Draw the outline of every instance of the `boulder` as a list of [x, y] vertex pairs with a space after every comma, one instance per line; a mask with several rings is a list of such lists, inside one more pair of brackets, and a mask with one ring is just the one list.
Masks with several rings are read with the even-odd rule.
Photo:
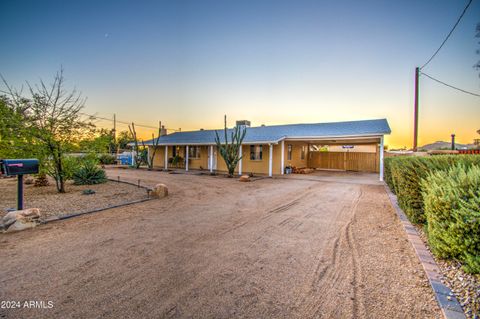
[[168, 196], [168, 189], [166, 185], [164, 184], [158, 184], [151, 190], [150, 195], [153, 197], [158, 198], [162, 198]]
[[248, 175], [242, 175], [241, 177], [240, 175], [239, 181], [242, 182], [250, 182], [251, 180], [250, 176]]
[[6, 214], [2, 219], [3, 228], [9, 232], [22, 230], [34, 227], [40, 223], [42, 216], [38, 208], [32, 208], [28, 209], [15, 211], [12, 211]]

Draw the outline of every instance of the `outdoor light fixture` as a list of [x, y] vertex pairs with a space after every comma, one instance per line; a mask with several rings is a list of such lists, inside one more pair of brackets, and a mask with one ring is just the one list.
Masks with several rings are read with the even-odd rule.
[[28, 174], [37, 174], [39, 171], [39, 163], [38, 159], [4, 159], [0, 161], [0, 169], [2, 174], [8, 176], [17, 176], [17, 210], [23, 210], [23, 175]]

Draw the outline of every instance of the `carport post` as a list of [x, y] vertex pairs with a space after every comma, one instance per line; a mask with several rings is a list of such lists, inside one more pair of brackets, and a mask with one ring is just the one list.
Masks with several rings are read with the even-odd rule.
[[213, 145], [210, 145], [209, 148], [209, 155], [210, 153], [209, 162], [209, 167], [211, 174], [213, 171]]
[[168, 147], [169, 146], [165, 145], [164, 161], [164, 169], [167, 170], [168, 168]]
[[282, 140], [281, 143], [281, 175], [285, 174], [284, 173], [284, 140]]
[[187, 145], [185, 149], [186, 149], [185, 160], [185, 170], [188, 171], [188, 167], [189, 155], [189, 146]]
[[273, 155], [273, 144], [269, 144], [269, 176], [272, 177], [272, 171]]
[[242, 173], [242, 150], [243, 146], [241, 144], [239, 150], [239, 155], [240, 159], [238, 165], [239, 163], [239, 168], [238, 172], [241, 177]]
[[380, 162], [379, 176], [379, 180], [382, 181], [384, 180], [384, 137], [382, 136], [380, 140], [380, 152], [379, 156]]

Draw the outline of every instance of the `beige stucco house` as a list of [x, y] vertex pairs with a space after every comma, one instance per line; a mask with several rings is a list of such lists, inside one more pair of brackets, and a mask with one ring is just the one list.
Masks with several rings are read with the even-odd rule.
[[[242, 158], [236, 168], [237, 174], [253, 173], [271, 176], [285, 174], [285, 168], [289, 166], [325, 169], [379, 172], [379, 178], [383, 180], [383, 171], [384, 135], [391, 132], [390, 128], [386, 119], [308, 124], [297, 124], [250, 127], [247, 121], [238, 121], [236, 125], [244, 125], [247, 132], [241, 148]], [[174, 166], [187, 170], [198, 169], [213, 171], [226, 171], [226, 165], [219, 153], [215, 141], [215, 130], [201, 130], [180, 132], [161, 136], [154, 157], [154, 167], [168, 169]], [[153, 152], [153, 139], [145, 143], [149, 148], [149, 153]], [[223, 129], [218, 129], [219, 137], [224, 138]], [[175, 164], [175, 159], [180, 161]]]

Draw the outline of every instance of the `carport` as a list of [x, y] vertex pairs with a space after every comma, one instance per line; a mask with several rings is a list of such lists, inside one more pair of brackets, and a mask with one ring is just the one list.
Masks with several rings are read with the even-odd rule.
[[298, 145], [307, 149], [308, 153], [306, 157], [306, 166], [312, 168], [321, 170], [344, 171], [375, 173], [379, 173], [379, 179], [383, 181], [383, 169], [384, 139], [382, 134], [377, 136], [339, 137], [318, 138], [289, 138], [282, 141], [282, 148], [287, 148], [287, 157], [294, 145]]

